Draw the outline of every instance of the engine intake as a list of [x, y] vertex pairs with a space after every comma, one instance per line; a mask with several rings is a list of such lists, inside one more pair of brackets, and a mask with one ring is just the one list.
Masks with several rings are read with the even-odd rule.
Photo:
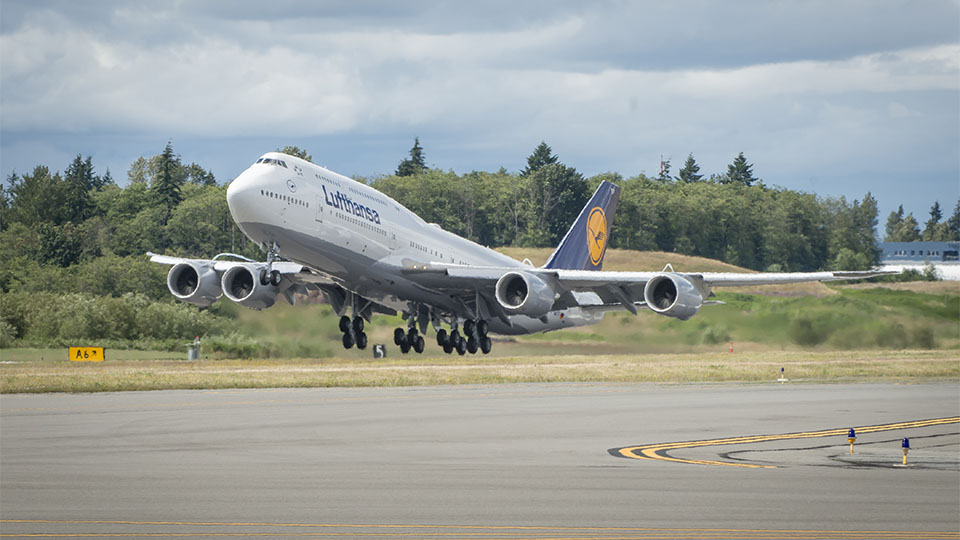
[[550, 311], [556, 298], [556, 294], [552, 287], [535, 275], [522, 272], [510, 272], [501, 276], [496, 285], [496, 298], [500, 305], [510, 314], [520, 314], [532, 317], [541, 317]]
[[688, 280], [676, 274], [659, 274], [647, 282], [644, 289], [644, 298], [648, 307], [652, 310], [663, 315], [683, 320], [687, 320], [698, 312], [703, 302], [703, 297], [700, 291]]
[[237, 265], [227, 270], [222, 276], [222, 287], [224, 295], [229, 299], [247, 308], [259, 310], [270, 307], [275, 303], [279, 290], [277, 286], [272, 284], [263, 285], [259, 278], [260, 272], [264, 268], [260, 265]]
[[188, 262], [182, 262], [173, 266], [168, 274], [167, 279], [168, 288], [173, 295], [180, 300], [202, 307], [208, 307], [220, 297], [222, 292], [220, 280], [213, 266]]

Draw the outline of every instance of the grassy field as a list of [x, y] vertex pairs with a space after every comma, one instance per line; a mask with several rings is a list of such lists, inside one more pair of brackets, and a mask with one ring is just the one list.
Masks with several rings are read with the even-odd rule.
[[[65, 348], [40, 349], [16, 348], [0, 349], [0, 392], [89, 391], [178, 388], [231, 388], [235, 387], [454, 384], [521, 381], [765, 381], [784, 364], [790, 378], [815, 380], [870, 379], [957, 378], [960, 367], [960, 282], [915, 282], [907, 283], [810, 284], [717, 290], [717, 299], [727, 304], [706, 306], [691, 321], [681, 321], [642, 311], [637, 315], [609, 312], [600, 324], [537, 335], [496, 339], [491, 355], [446, 356], [437, 348], [430, 330], [425, 354], [402, 356], [392, 344], [392, 329], [406, 324], [398, 317], [377, 316], [367, 327], [370, 343], [387, 343], [389, 359], [373, 361], [370, 350], [342, 350], [336, 316], [327, 304], [289, 305], [282, 302], [263, 312], [247, 310], [221, 300], [216, 309], [235, 329], [227, 334], [205, 337], [199, 362], [186, 362], [186, 344], [193, 336], [184, 336], [181, 351], [145, 351], [108, 348], [105, 364], [69, 364]], [[677, 271], [746, 271], [726, 263], [668, 253], [610, 250], [605, 270], [659, 270], [669, 261]], [[515, 258], [544, 262], [550, 249], [503, 249]]]
[[960, 363], [951, 351], [903, 351], [835, 352], [810, 353], [793, 351], [654, 355], [579, 355], [526, 357], [401, 357], [377, 361], [354, 361], [343, 359], [266, 361], [212, 360], [192, 362], [161, 360], [113, 360], [98, 364], [73, 364], [63, 361], [41, 361], [0, 366], [0, 392], [9, 393], [133, 391], [137, 390], [436, 385], [530, 382], [577, 382], [666, 383], [741, 382], [776, 384], [781, 366], [791, 383], [893, 380], [907, 382], [918, 380], [960, 380]]

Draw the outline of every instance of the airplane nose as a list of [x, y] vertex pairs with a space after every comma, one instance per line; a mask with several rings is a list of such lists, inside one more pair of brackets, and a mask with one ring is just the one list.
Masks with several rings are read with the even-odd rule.
[[259, 194], [260, 187], [260, 174], [256, 171], [247, 169], [231, 182], [228, 186], [226, 196], [229, 209], [234, 219], [238, 224], [250, 221], [252, 217], [259, 198], [254, 194]]

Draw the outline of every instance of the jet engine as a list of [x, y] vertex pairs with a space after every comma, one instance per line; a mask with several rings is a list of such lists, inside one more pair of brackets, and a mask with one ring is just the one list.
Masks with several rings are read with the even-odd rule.
[[224, 295], [229, 299], [247, 308], [259, 310], [267, 308], [274, 304], [279, 292], [278, 287], [271, 283], [263, 285], [258, 277], [263, 267], [255, 265], [236, 265], [224, 272], [222, 279], [222, 287]]
[[173, 266], [168, 274], [167, 279], [168, 288], [173, 295], [180, 300], [202, 307], [208, 307], [220, 297], [222, 292], [220, 279], [212, 266], [195, 262], [182, 262]]
[[700, 291], [688, 280], [677, 274], [659, 274], [647, 282], [644, 289], [644, 298], [648, 307], [659, 314], [684, 320], [691, 318], [698, 312], [703, 302], [703, 297]]
[[552, 307], [555, 300], [556, 294], [552, 287], [535, 275], [523, 272], [511, 272], [504, 274], [496, 283], [496, 299], [509, 314], [520, 314], [532, 317], [543, 317]]

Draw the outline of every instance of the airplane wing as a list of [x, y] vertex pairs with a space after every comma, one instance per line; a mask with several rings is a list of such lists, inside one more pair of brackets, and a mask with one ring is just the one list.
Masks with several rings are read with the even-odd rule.
[[[617, 307], [636, 313], [639, 308], [648, 308], [665, 315], [687, 320], [703, 305], [715, 302], [706, 301], [712, 294], [712, 287], [786, 284], [808, 282], [862, 279], [896, 272], [874, 271], [854, 272], [743, 273], [687, 272], [664, 271], [660, 272], [630, 272], [575, 270], [523, 267], [508, 268], [496, 267], [477, 267], [436, 263], [406, 266], [403, 271], [410, 279], [425, 286], [482, 297], [496, 316], [518, 313], [539, 317], [549, 311], [574, 307], [608, 310]], [[544, 301], [539, 303], [541, 314], [534, 310], [525, 297], [512, 301], [504, 296], [511, 292], [529, 297], [536, 294], [553, 300], [546, 310]]]
[[[267, 275], [262, 275], [268, 265], [264, 262], [255, 261], [231, 254], [222, 254], [210, 259], [196, 259], [167, 256], [148, 252], [151, 262], [172, 266], [167, 281], [170, 292], [179, 299], [203, 307], [210, 306], [222, 293], [241, 305], [254, 309], [261, 309], [271, 306], [279, 296], [293, 306], [296, 293], [305, 294], [311, 290], [320, 291], [338, 314], [343, 314], [347, 307], [354, 306], [357, 313], [369, 321], [373, 312], [396, 315], [395, 310], [363, 298], [359, 298], [328, 276], [297, 263], [286, 261], [273, 262]], [[223, 260], [220, 256], [231, 256], [242, 260]]]

